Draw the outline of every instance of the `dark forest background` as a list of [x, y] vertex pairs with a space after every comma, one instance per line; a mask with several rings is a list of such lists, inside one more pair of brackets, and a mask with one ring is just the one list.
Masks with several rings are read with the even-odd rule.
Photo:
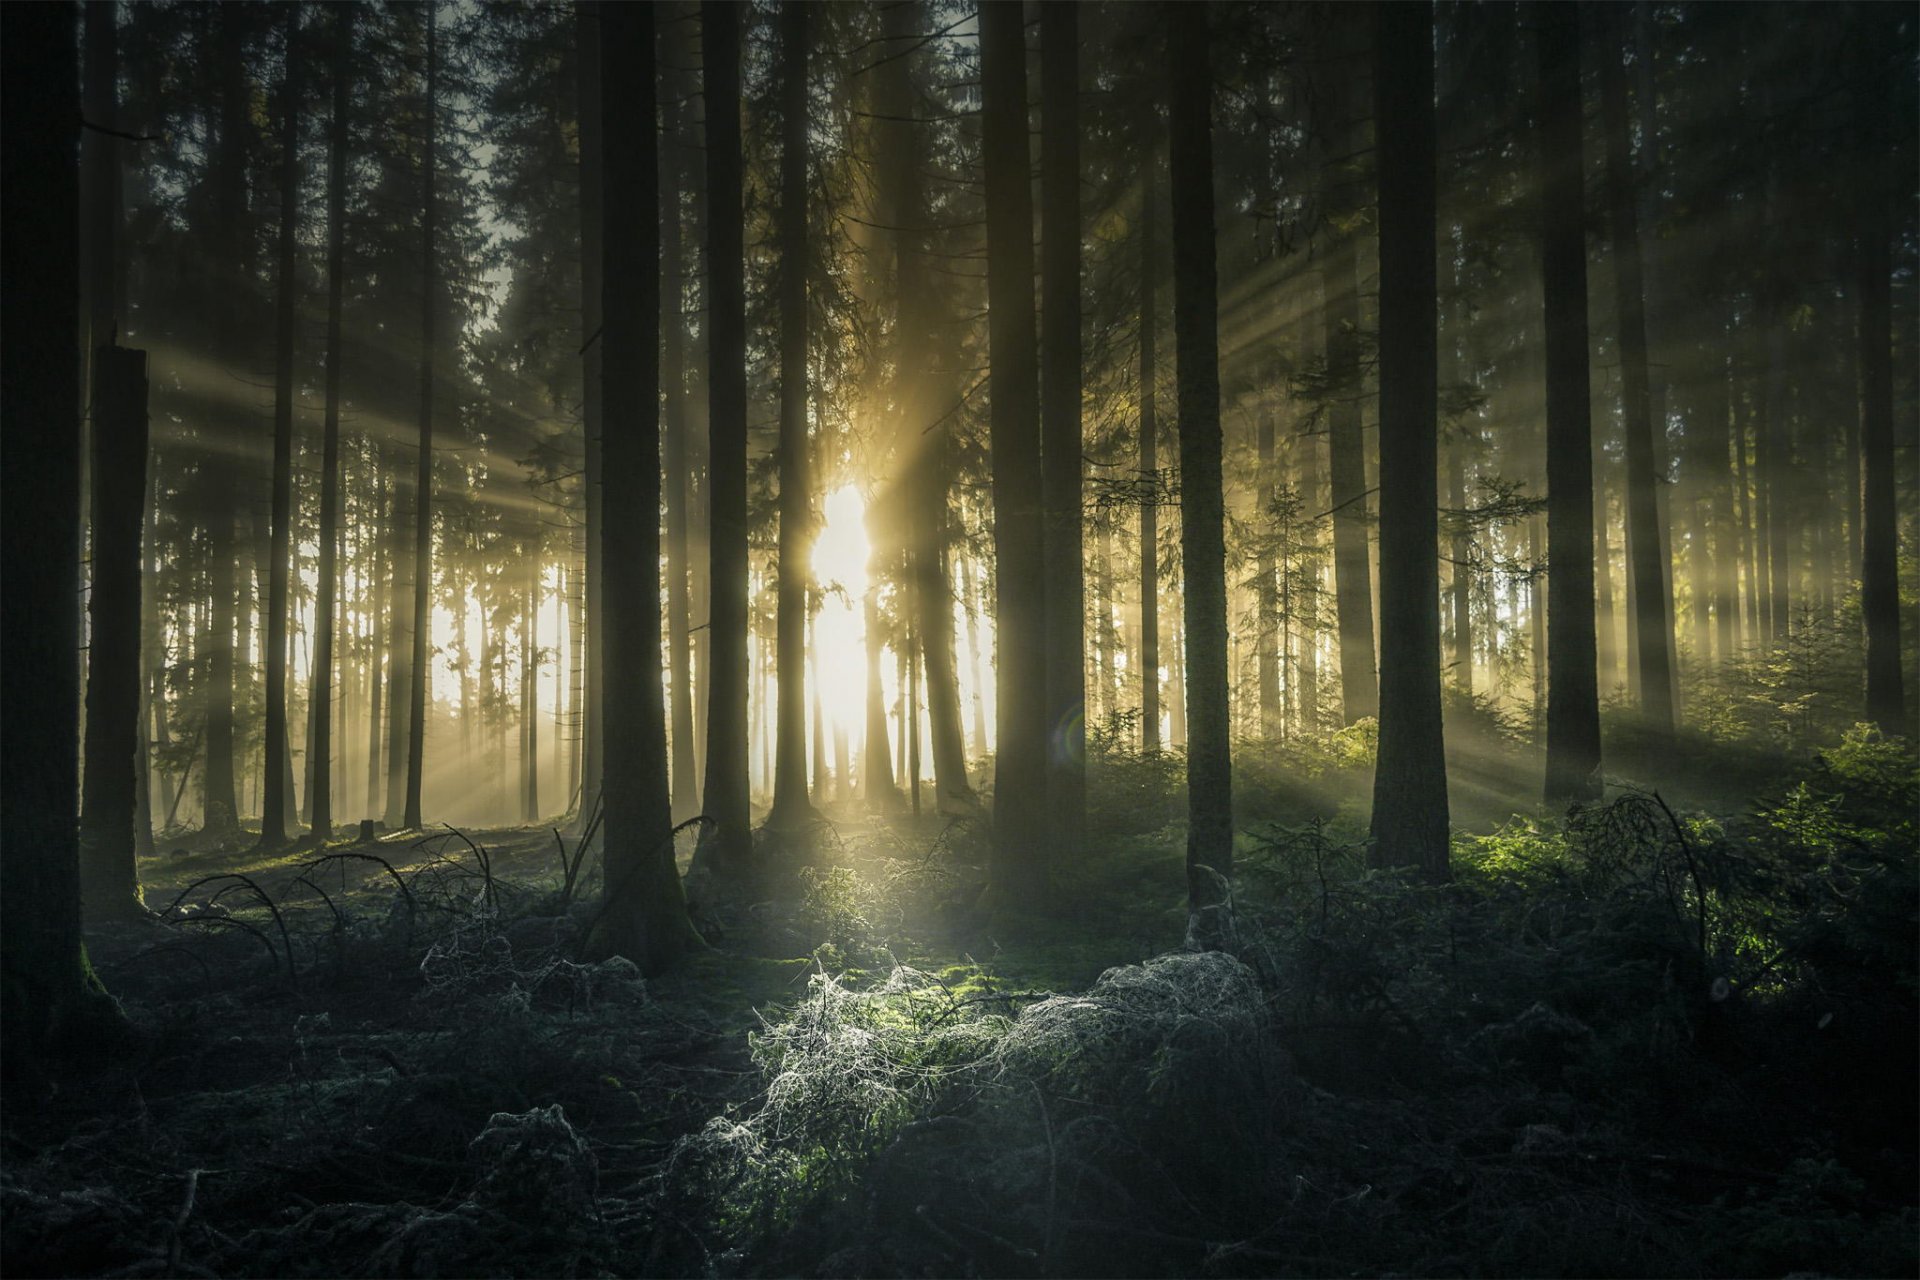
[[1898, 1274], [1916, 1266], [1916, 676], [1920, 637], [1920, 22], [1901, 4], [1439, 3], [237, 3], [48, 1], [2, 7], [3, 593], [5, 1143], [0, 1226], [9, 1274]]

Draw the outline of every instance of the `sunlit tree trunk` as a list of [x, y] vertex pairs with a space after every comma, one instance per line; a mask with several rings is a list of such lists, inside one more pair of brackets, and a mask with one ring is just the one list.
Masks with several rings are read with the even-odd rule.
[[281, 201], [277, 251], [275, 385], [270, 535], [265, 626], [265, 739], [261, 847], [285, 843], [293, 800], [287, 781], [291, 774], [287, 697], [290, 564], [293, 510], [292, 469], [296, 325], [299, 285], [296, 258], [300, 179], [299, 145], [305, 55], [299, 40], [301, 8], [294, 6], [286, 11], [286, 71], [282, 86], [280, 175]]
[[1267, 528], [1267, 539], [1256, 558], [1255, 582], [1258, 737], [1270, 740], [1284, 735], [1280, 680], [1283, 657], [1280, 630], [1280, 594], [1276, 572], [1276, 560], [1271, 545], [1274, 503], [1276, 494], [1275, 413], [1270, 394], [1265, 394], [1258, 409], [1255, 429], [1257, 462], [1255, 528]]
[[585, 664], [581, 728], [581, 798], [576, 821], [584, 831], [601, 796], [604, 661], [602, 528], [605, 490], [601, 479], [602, 321], [601, 283], [603, 274], [602, 174], [601, 161], [600, 3], [584, 0], [573, 5], [578, 70], [579, 176], [581, 266], [583, 455]]
[[688, 498], [687, 399], [685, 369], [685, 270], [681, 208], [682, 185], [686, 175], [680, 136], [681, 104], [669, 93], [663, 107], [661, 239], [664, 307], [664, 448], [666, 528], [666, 587], [671, 773], [674, 822], [679, 823], [699, 813], [699, 795], [696, 783], [689, 639], [691, 605], [688, 586]]
[[1607, 40], [1600, 61], [1609, 212], [1619, 326], [1627, 458], [1629, 552], [1632, 557], [1637, 670], [1642, 712], [1657, 740], [1670, 736], [1674, 726], [1671, 676], [1668, 661], [1670, 619], [1667, 614], [1658, 507], [1654, 490], [1658, 482], [1648, 376], [1648, 359], [1638, 227], [1628, 148], [1628, 125], [1620, 45]]
[[1140, 231], [1141, 279], [1139, 311], [1139, 405], [1138, 438], [1140, 477], [1140, 618], [1138, 644], [1140, 661], [1142, 750], [1149, 754], [1160, 751], [1160, 662], [1158, 578], [1158, 499], [1159, 495], [1157, 397], [1157, 309], [1156, 288], [1159, 265], [1157, 237], [1158, 119], [1151, 96], [1143, 94], [1141, 124], [1141, 198]]
[[1207, 6], [1167, 6], [1170, 68], [1169, 162], [1174, 262], [1174, 307], [1177, 359], [1187, 741], [1188, 832], [1186, 858], [1191, 937], [1209, 945], [1227, 942], [1211, 923], [1200, 923], [1196, 913], [1224, 903], [1223, 880], [1233, 873], [1232, 807], [1226, 590], [1211, 117], [1212, 79]]
[[404, 826], [414, 829], [422, 825], [422, 791], [427, 702], [429, 637], [431, 628], [433, 427], [436, 355], [435, 314], [440, 301], [437, 253], [438, 210], [436, 193], [438, 102], [438, 72], [437, 0], [427, 0], [427, 69], [425, 89], [425, 136], [422, 160], [423, 184], [420, 407], [414, 511], [412, 668], [409, 695]]
[[807, 413], [807, 301], [808, 35], [807, 4], [789, 1], [780, 7], [782, 98], [781, 194], [778, 221], [780, 248], [779, 549], [777, 580], [775, 774], [769, 824], [776, 829], [802, 827], [816, 817], [808, 796], [806, 745], [806, 684], [805, 651], [809, 550], [812, 540], [811, 487]]
[[1441, 718], [1437, 526], [1437, 383], [1436, 172], [1432, 6], [1425, 3], [1376, 5], [1375, 116], [1379, 178], [1380, 304], [1380, 730], [1371, 822], [1372, 860], [1377, 867], [1412, 866], [1429, 881], [1448, 879], [1448, 800]]
[[[336, 27], [331, 61], [332, 101], [329, 140], [328, 208], [328, 297], [325, 390], [318, 545], [318, 574], [310, 707], [310, 831], [316, 843], [328, 840], [332, 829], [332, 714], [338, 573], [336, 557], [340, 534], [340, 419], [342, 395], [345, 222], [349, 132], [348, 121], [352, 88], [353, 7], [345, 4], [335, 11]], [[464, 617], [457, 622], [464, 635]]]
[[704, 813], [713, 823], [702, 832], [701, 853], [723, 874], [743, 871], [752, 854], [748, 722], [748, 610], [746, 361], [742, 167], [740, 121], [740, 9], [722, 0], [702, 0], [702, 71], [707, 161], [709, 388], [709, 649], [711, 654], [704, 781]]

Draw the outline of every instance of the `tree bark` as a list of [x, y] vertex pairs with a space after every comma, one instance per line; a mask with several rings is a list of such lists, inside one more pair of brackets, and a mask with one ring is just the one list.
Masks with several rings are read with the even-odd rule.
[[776, 740], [773, 800], [767, 823], [776, 829], [802, 828], [818, 818], [807, 795], [805, 643], [812, 521], [807, 409], [807, 297], [808, 37], [807, 4], [790, 0], [780, 7], [782, 86], [782, 145], [779, 223], [780, 273], [779, 543], [776, 622]]
[[1212, 81], [1207, 7], [1167, 7], [1170, 69], [1169, 151], [1177, 361], [1187, 743], [1188, 834], [1186, 856], [1190, 939], [1222, 945], [1227, 940], [1201, 912], [1226, 905], [1225, 882], [1233, 872], [1233, 843], [1226, 587], [1211, 114]]
[[979, 12], [982, 77], [982, 141], [987, 206], [991, 469], [995, 551], [997, 715], [994, 835], [990, 882], [996, 897], [1007, 903], [1044, 901], [1048, 879], [1047, 708], [1046, 704], [1044, 541], [1025, 50], [1022, 7], [1013, 0], [983, 0]]
[[427, 74], [425, 90], [426, 133], [423, 154], [423, 190], [420, 406], [414, 509], [412, 675], [408, 688], [409, 698], [404, 826], [415, 829], [422, 825], [422, 793], [427, 702], [429, 637], [431, 626], [433, 428], [436, 350], [436, 310], [438, 306], [436, 156], [438, 113], [438, 45], [436, 4], [427, 4]]
[[664, 108], [662, 157], [661, 262], [665, 303], [663, 323], [665, 440], [666, 586], [672, 808], [676, 825], [699, 812], [690, 663], [690, 602], [688, 579], [688, 507], [690, 482], [687, 441], [685, 282], [681, 197], [687, 175], [680, 135], [682, 104], [669, 92]]
[[1432, 6], [1420, 3], [1376, 5], [1375, 114], [1379, 176], [1380, 306], [1380, 730], [1371, 822], [1372, 860], [1379, 867], [1411, 866], [1428, 881], [1450, 878], [1447, 784], [1441, 715], [1437, 527], [1437, 388], [1436, 169]]
[[[1636, 621], [1636, 657], [1641, 709], [1657, 744], [1671, 737], [1674, 726], [1671, 674], [1668, 661], [1669, 630], [1658, 514], [1654, 427], [1651, 415], [1643, 279], [1630, 160], [1624, 72], [1620, 42], [1603, 41], [1600, 78], [1607, 167], [1607, 194], [1619, 325], [1626, 441], [1629, 536]], [[1616, 21], [1614, 35], [1624, 35]], [[1624, 20], [1625, 9], [1614, 16]]]
[[81, 895], [88, 922], [137, 918], [143, 914], [134, 843], [143, 675], [141, 660], [142, 515], [146, 498], [148, 433], [146, 353], [112, 346], [95, 351], [90, 476], [92, 525], [89, 648], [80, 839]]
[[1159, 483], [1157, 401], [1157, 281], [1159, 266], [1157, 235], [1157, 115], [1150, 95], [1143, 95], [1141, 122], [1142, 142], [1140, 240], [1141, 265], [1139, 362], [1140, 570], [1140, 632], [1141, 728], [1143, 753], [1151, 755], [1162, 749], [1160, 733], [1158, 509]]
[[605, 769], [619, 784], [608, 789], [605, 802], [606, 899], [589, 948], [599, 955], [622, 954], [658, 974], [699, 941], [689, 919], [674, 857], [663, 690], [660, 610], [659, 235], [654, 13], [652, 6], [614, 4], [601, 8], [602, 162], [606, 208], [621, 210], [623, 234], [608, 238], [605, 247], [602, 311], [605, 482], [614, 501], [605, 510], [606, 702]]
[[1047, 799], [1054, 849], [1069, 855], [1079, 850], [1084, 835], [1086, 798], [1085, 584], [1082, 515], [1083, 478], [1080, 255], [1079, 29], [1077, 0], [1043, 0], [1040, 6], [1041, 31], [1043, 322], [1042, 484], [1045, 521], [1045, 683], [1049, 725]]
[[[1866, 713], [1887, 734], [1909, 733], [1904, 701], [1897, 573], [1898, 543], [1890, 289], [1891, 259], [1889, 219], [1890, 194], [1872, 178], [1856, 194], [1858, 214], [1859, 314], [1860, 434], [1863, 459], [1861, 597], [1866, 640]], [[1864, 140], [1880, 138], [1884, 118], [1871, 86], [1861, 91]], [[1877, 174], [1883, 153], [1875, 151], [1868, 162]]]
[[747, 422], [743, 202], [740, 114], [740, 9], [724, 0], [703, 0], [701, 5], [707, 166], [709, 383], [709, 647], [711, 670], [708, 697], [704, 808], [712, 824], [703, 831], [701, 853], [720, 874], [743, 873], [753, 853], [749, 791], [748, 668]]
[[603, 230], [602, 224], [600, 3], [582, 0], [574, 5], [578, 87], [582, 334], [583, 501], [585, 645], [586, 653], [583, 693], [580, 804], [576, 819], [582, 832], [591, 821], [602, 792], [604, 647], [602, 586], [603, 578], [602, 527], [605, 489], [601, 477], [602, 324]]
[[346, 196], [352, 71], [353, 7], [343, 4], [336, 12], [336, 28], [331, 70], [333, 95], [329, 139], [328, 209], [328, 282], [327, 355], [321, 474], [315, 631], [310, 705], [310, 831], [316, 844], [329, 840], [332, 830], [332, 718], [340, 514], [340, 418], [342, 398]]
[[1534, 161], [1539, 168], [1541, 270], [1545, 335], [1547, 441], [1547, 618], [1546, 799], [1559, 802], [1597, 799], [1601, 792], [1601, 751], [1595, 623], [1593, 482], [1590, 395], [1579, 15], [1571, 5], [1539, 10], [1538, 45], [1539, 140]]
[[7, 305], [0, 315], [0, 354], [7, 372], [0, 384], [0, 486], [0, 547], [0, 716], [13, 729], [0, 738], [0, 1012], [0, 1079], [16, 1106], [53, 1078], [51, 1055], [88, 1024], [99, 989], [83, 954], [75, 798], [78, 782], [78, 609], [74, 587], [80, 559], [80, 349], [79, 68], [73, 7], [49, 4], [0, 8], [0, 41], [7, 49], [8, 73], [0, 82], [0, 109], [7, 123], [7, 145], [0, 152], [0, 271], [7, 281]]
[[275, 392], [270, 536], [265, 634], [265, 759], [260, 847], [271, 848], [285, 843], [294, 799], [286, 782], [291, 773], [287, 696], [290, 564], [293, 510], [292, 469], [296, 324], [299, 282], [295, 255], [301, 173], [299, 157], [304, 61], [299, 39], [301, 9], [295, 5], [286, 11], [286, 70], [282, 86], [280, 223], [277, 242]]

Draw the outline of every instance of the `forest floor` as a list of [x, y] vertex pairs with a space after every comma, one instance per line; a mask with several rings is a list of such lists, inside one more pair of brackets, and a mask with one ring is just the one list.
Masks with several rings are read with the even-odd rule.
[[[1052, 903], [982, 915], [983, 824], [836, 810], [808, 838], [765, 850], [769, 872], [745, 895], [692, 887], [696, 916], [713, 946], [659, 979], [578, 956], [599, 888], [573, 837], [544, 828], [399, 833], [264, 856], [182, 844], [141, 866], [152, 922], [89, 930], [90, 957], [133, 1028], [32, 1112], [8, 1108], [0, 1216], [6, 1275], [1249, 1274], [1913, 1274], [1915, 1270], [1913, 758], [1869, 743], [1867, 754], [1670, 778], [1679, 816], [1628, 788], [1590, 820], [1561, 822], [1507, 793], [1534, 775], [1508, 751], [1455, 763], [1458, 886], [1434, 891], [1366, 871], [1356, 855], [1367, 773], [1338, 759], [1251, 761], [1243, 781], [1237, 928], [1230, 954], [1183, 953], [1183, 802], [1175, 761], [1125, 756], [1096, 761], [1087, 856], [1058, 868]], [[1751, 799], [1712, 807], [1717, 794], [1744, 784]]]

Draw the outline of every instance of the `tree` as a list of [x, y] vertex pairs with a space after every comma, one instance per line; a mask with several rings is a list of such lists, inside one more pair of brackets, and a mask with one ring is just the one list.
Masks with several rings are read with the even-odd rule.
[[1337, 109], [1337, 139], [1323, 149], [1319, 177], [1333, 227], [1324, 274], [1324, 352], [1333, 398], [1328, 408], [1329, 474], [1336, 618], [1340, 659], [1343, 719], [1348, 723], [1378, 714], [1379, 704], [1369, 546], [1369, 510], [1361, 407], [1364, 378], [1363, 341], [1361, 332], [1357, 233], [1350, 228], [1362, 203], [1357, 172], [1366, 141], [1361, 91], [1350, 83], [1333, 85], [1330, 96]]
[[605, 802], [606, 897], [592, 945], [599, 954], [624, 954], [657, 974], [698, 939], [688, 917], [673, 852], [664, 702], [661, 680], [659, 386], [660, 265], [654, 19], [651, 5], [613, 5], [601, 7], [602, 170], [607, 208], [621, 210], [621, 234], [606, 239], [603, 282], [603, 478], [611, 497], [604, 514], [605, 690], [605, 769], [619, 784], [607, 790]]
[[1080, 266], [1079, 27], [1076, 0], [1045, 0], [1041, 3], [1043, 323], [1042, 475], [1045, 518], [1045, 683], [1049, 726], [1047, 798], [1054, 848], [1069, 852], [1079, 849], [1085, 823], [1085, 683], [1082, 402]]
[[1377, 4], [1374, 79], [1380, 257], [1380, 717], [1371, 824], [1372, 860], [1378, 867], [1411, 866], [1430, 881], [1448, 879], [1448, 801], [1441, 712], [1437, 526], [1437, 349], [1436, 172], [1432, 6], [1422, 3]]
[[1861, 602], [1866, 638], [1866, 713], [1888, 735], [1909, 732], [1904, 702], [1897, 572], [1898, 542], [1893, 411], [1889, 212], [1893, 200], [1880, 173], [1888, 122], [1893, 117], [1886, 85], [1893, 72], [1870, 63], [1871, 70], [1856, 82], [1857, 135], [1867, 155], [1867, 175], [1856, 194], [1861, 451], [1864, 467], [1862, 502]]
[[406, 750], [406, 787], [403, 826], [416, 829], [422, 825], [422, 799], [431, 609], [433, 495], [432, 488], [435, 372], [435, 318], [440, 303], [436, 246], [439, 213], [436, 196], [439, 53], [437, 31], [437, 0], [426, 0], [426, 31], [425, 134], [422, 156], [423, 185], [420, 386], [419, 425], [414, 493], [414, 517], [412, 634]]
[[0, 715], [11, 728], [0, 740], [0, 1010], [7, 1032], [0, 1040], [0, 1079], [16, 1103], [47, 1079], [47, 1058], [97, 1019], [102, 998], [82, 945], [77, 829], [72, 805], [78, 784], [78, 613], [74, 589], [80, 554], [80, 346], [79, 71], [73, 7], [51, 4], [4, 7], [0, 12], [0, 39], [9, 55], [0, 91], [7, 143], [0, 151], [0, 270], [7, 282], [7, 304], [0, 316], [0, 477], [4, 562], [0, 580]]
[[1045, 599], [1039, 405], [1024, 33], [1021, 6], [1014, 0], [983, 0], [979, 9], [982, 92], [982, 141], [987, 213], [990, 428], [997, 637], [997, 681], [994, 840], [990, 885], [1002, 901], [1036, 901], [1044, 896], [1048, 875], [1047, 717], [1045, 649]]
[[785, 0], [779, 11], [783, 74], [781, 184], [779, 219], [780, 271], [779, 543], [776, 628], [777, 666], [776, 751], [773, 802], [767, 823], [776, 829], [804, 827], [816, 817], [808, 796], [805, 663], [807, 602], [812, 524], [808, 429], [807, 186], [809, 111], [807, 78], [808, 6], [800, 0]]
[[703, 831], [700, 849], [717, 870], [731, 874], [744, 871], [753, 851], [749, 795], [748, 654], [747, 423], [743, 197], [740, 120], [740, 9], [724, 0], [702, 0], [702, 93], [705, 104], [708, 214], [709, 448], [708, 494], [710, 575], [709, 646], [711, 669], [708, 692], [704, 809], [712, 824]]
[[1157, 176], [1158, 172], [1157, 113], [1151, 94], [1141, 95], [1142, 164], [1140, 229], [1139, 372], [1138, 440], [1141, 504], [1139, 523], [1140, 561], [1140, 654], [1142, 751], [1152, 755], [1160, 750], [1160, 699], [1158, 501], [1161, 489], [1158, 466], [1157, 367], [1157, 279], [1159, 268], [1157, 237]]
[[141, 780], [137, 766], [142, 708], [141, 617], [143, 507], [146, 499], [148, 439], [146, 353], [107, 345], [94, 352], [91, 489], [92, 526], [89, 649], [80, 844], [82, 897], [88, 921], [136, 918], [143, 914], [134, 847], [135, 791]]
[[[686, 279], [681, 197], [691, 177], [686, 160], [688, 149], [679, 135], [684, 106], [670, 84], [663, 107], [662, 186], [662, 271], [667, 292], [663, 323], [665, 438], [664, 442], [668, 643], [670, 779], [675, 824], [697, 815], [699, 806], [691, 664], [688, 515], [691, 481], [688, 441], [688, 400], [686, 384]], [[671, 47], [662, 38], [663, 53]]]
[[[1220, 883], [1233, 872], [1229, 684], [1219, 373], [1211, 114], [1212, 79], [1206, 6], [1168, 6], [1170, 108], [1169, 143], [1178, 388], [1181, 525], [1187, 713], [1188, 832], [1186, 858], [1190, 918], [1221, 903]], [[1209, 943], [1224, 940], [1202, 931]]]
[[583, 677], [580, 826], [583, 832], [602, 793], [602, 692], [604, 669], [602, 578], [604, 558], [601, 535], [605, 490], [601, 476], [601, 419], [603, 231], [602, 219], [600, 39], [598, 5], [592, 0], [577, 0], [574, 11], [578, 71], [577, 108], [580, 153], [579, 172], [582, 343], [583, 501], [583, 598], [586, 616], [586, 659]]
[[1585, 800], [1599, 798], [1601, 758], [1594, 595], [1592, 442], [1591, 436], [1578, 11], [1569, 5], [1539, 10], [1538, 90], [1541, 119], [1536, 149], [1541, 222], [1540, 243], [1546, 366], [1548, 586], [1548, 671], [1546, 793], [1548, 800]]
[[280, 217], [276, 257], [276, 343], [269, 582], [264, 660], [266, 667], [265, 752], [261, 847], [273, 847], [285, 842], [292, 798], [285, 783], [290, 776], [287, 702], [289, 582], [293, 513], [292, 470], [296, 326], [299, 284], [296, 256], [300, 172], [299, 150], [304, 58], [299, 39], [301, 7], [292, 5], [286, 10], [285, 53], [281, 130]]
[[344, 3], [335, 10], [336, 28], [331, 60], [332, 104], [329, 126], [327, 354], [321, 471], [316, 604], [313, 649], [310, 749], [310, 830], [316, 845], [330, 838], [332, 822], [332, 715], [338, 574], [337, 561], [341, 498], [340, 419], [342, 392], [348, 128], [352, 86], [352, 45], [355, 9]]
[[1668, 657], [1669, 631], [1660, 524], [1656, 490], [1659, 484], [1648, 378], [1647, 335], [1637, 213], [1631, 169], [1624, 69], [1621, 58], [1627, 11], [1622, 7], [1601, 46], [1600, 75], [1607, 178], [1607, 200], [1618, 319], [1626, 448], [1629, 552], [1632, 557], [1640, 708], [1657, 740], [1670, 738], [1675, 725]]

